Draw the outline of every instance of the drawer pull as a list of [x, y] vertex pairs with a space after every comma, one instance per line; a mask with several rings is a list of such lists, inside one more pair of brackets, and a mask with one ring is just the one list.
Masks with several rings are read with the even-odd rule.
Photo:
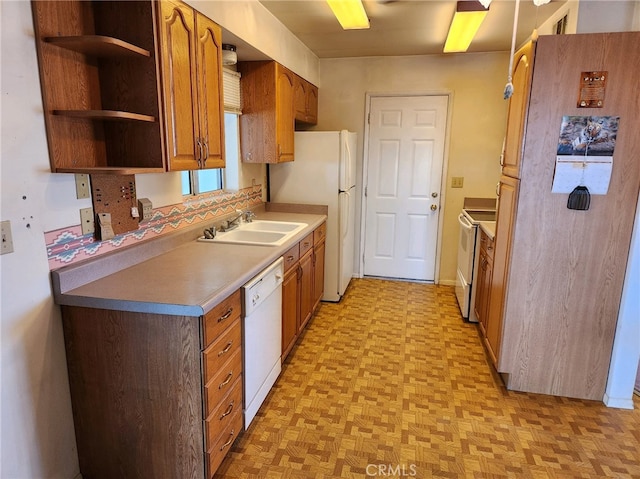
[[287, 261], [293, 261], [295, 259], [293, 255], [289, 255], [288, 257], [287, 255]]
[[232, 443], [234, 438], [234, 430], [232, 429], [230, 433], [228, 441], [221, 446], [220, 451], [222, 451]]
[[219, 357], [223, 355], [228, 352], [231, 348], [233, 343], [233, 341], [229, 341], [226, 346], [223, 350], [219, 351], [218, 356]]
[[231, 380], [233, 376], [233, 371], [230, 371], [228, 374], [227, 378], [219, 385], [219, 389], [221, 389], [228, 384]]
[[221, 415], [219, 419], [222, 420], [232, 412], [234, 408], [234, 400], [232, 400], [225, 412]]
[[219, 318], [218, 318], [217, 322], [219, 323], [229, 318], [231, 315], [233, 311], [233, 307], [230, 307], [226, 313]]

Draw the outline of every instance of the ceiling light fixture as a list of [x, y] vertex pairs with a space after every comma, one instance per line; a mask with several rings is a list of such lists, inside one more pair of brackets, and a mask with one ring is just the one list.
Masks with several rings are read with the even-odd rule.
[[361, 0], [326, 0], [343, 29], [368, 29], [370, 26], [369, 20]]
[[466, 51], [489, 10], [487, 1], [487, 7], [483, 6], [479, 1], [473, 0], [465, 0], [463, 1], [458, 1], [456, 9], [443, 50], [445, 53], [460, 52]]

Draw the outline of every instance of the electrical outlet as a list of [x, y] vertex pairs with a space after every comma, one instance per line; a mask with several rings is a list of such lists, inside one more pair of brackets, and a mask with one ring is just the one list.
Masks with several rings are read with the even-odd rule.
[[77, 199], [82, 199], [90, 197], [89, 176], [88, 174], [75, 174], [76, 191]]
[[452, 177], [451, 180], [451, 188], [461, 188], [463, 187], [464, 177]]
[[92, 207], [86, 208], [80, 209], [81, 227], [83, 235], [92, 234], [95, 232], [95, 219]]
[[1, 243], [0, 254], [12, 253], [14, 250], [11, 229], [10, 221], [7, 220], [0, 222], [0, 231]]

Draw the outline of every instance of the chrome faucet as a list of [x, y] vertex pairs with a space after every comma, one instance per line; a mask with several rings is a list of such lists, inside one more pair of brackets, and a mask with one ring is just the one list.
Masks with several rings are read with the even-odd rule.
[[253, 221], [253, 217], [254, 219], [256, 216], [254, 212], [250, 210], [248, 210], [244, 212], [244, 220], [249, 223]]
[[239, 214], [233, 218], [226, 221], [221, 227], [221, 231], [229, 231], [238, 227], [242, 218], [243, 218], [244, 213], [240, 210], [236, 210], [236, 214], [237, 212]]

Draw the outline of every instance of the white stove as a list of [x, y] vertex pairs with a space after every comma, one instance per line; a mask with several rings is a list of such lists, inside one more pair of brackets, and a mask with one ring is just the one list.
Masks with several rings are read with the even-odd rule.
[[457, 272], [455, 293], [463, 318], [471, 322], [478, 322], [476, 316], [471, 306], [475, 300], [475, 290], [473, 286], [476, 281], [478, 266], [476, 250], [479, 249], [480, 239], [479, 223], [485, 221], [496, 221], [496, 200], [489, 198], [465, 198], [463, 210], [459, 216], [460, 232], [458, 249]]

